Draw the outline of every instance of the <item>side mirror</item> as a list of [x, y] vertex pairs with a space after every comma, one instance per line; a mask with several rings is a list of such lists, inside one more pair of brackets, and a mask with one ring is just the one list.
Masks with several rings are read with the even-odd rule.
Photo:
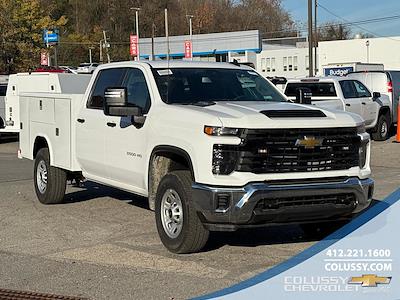
[[140, 107], [134, 106], [128, 103], [127, 94], [127, 89], [122, 87], [120, 88], [107, 88], [105, 92], [104, 107], [104, 111], [105, 115], [114, 116], [142, 116], [142, 112]]
[[379, 92], [373, 92], [373, 99], [375, 100], [381, 97], [381, 93]]
[[298, 88], [296, 91], [296, 103], [305, 104], [311, 104], [311, 100], [312, 94], [311, 90], [308, 88]]

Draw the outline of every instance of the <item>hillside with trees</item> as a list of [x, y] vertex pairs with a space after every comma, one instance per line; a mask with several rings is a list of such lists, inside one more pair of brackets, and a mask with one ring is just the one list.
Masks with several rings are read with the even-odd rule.
[[287, 31], [294, 29], [294, 24], [289, 14], [283, 8], [280, 0], [127, 0], [90, 0], [86, 1], [76, 0], [0, 0], [1, 9], [0, 14], [0, 73], [8, 72], [25, 71], [31, 69], [39, 64], [40, 51], [44, 46], [42, 40], [42, 29], [47, 28], [58, 28], [60, 32], [60, 42], [57, 49], [59, 64], [77, 65], [81, 62], [88, 61], [88, 48], [92, 47], [94, 60], [99, 61], [99, 43], [103, 36], [103, 30], [107, 31], [107, 37], [110, 42], [110, 51], [112, 60], [129, 60], [129, 34], [134, 31], [135, 17], [132, 7], [141, 7], [139, 19], [140, 37], [151, 37], [153, 27], [155, 36], [164, 36], [164, 8], [168, 7], [169, 17], [169, 29], [170, 35], [188, 34], [188, 21], [185, 15], [193, 15], [193, 30], [194, 34], [244, 30], [259, 29], [262, 33]]

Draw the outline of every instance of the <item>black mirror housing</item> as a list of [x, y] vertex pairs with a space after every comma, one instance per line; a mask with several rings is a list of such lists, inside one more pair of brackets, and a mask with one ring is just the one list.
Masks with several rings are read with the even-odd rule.
[[373, 92], [373, 99], [377, 99], [381, 97], [381, 93], [379, 92]]
[[118, 87], [116, 88], [108, 88], [105, 90], [104, 105], [104, 111], [105, 115], [112, 116], [142, 116], [142, 111], [140, 107], [134, 106], [128, 103], [127, 93], [127, 89], [124, 87]]
[[305, 104], [311, 104], [311, 100], [312, 94], [311, 90], [308, 88], [298, 88], [296, 91], [296, 103]]

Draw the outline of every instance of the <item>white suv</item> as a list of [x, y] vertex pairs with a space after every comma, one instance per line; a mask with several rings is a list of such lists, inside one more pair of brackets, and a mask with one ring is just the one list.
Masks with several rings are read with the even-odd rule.
[[366, 128], [369, 129], [374, 140], [386, 140], [389, 135], [389, 129], [391, 125], [391, 107], [390, 100], [386, 95], [382, 95], [378, 92], [371, 92], [364, 84], [357, 80], [344, 77], [327, 77], [325, 78], [315, 78], [293, 79], [287, 82], [284, 92], [287, 97], [292, 101], [296, 101], [299, 90], [308, 90], [311, 94], [311, 104], [319, 107], [331, 109], [342, 110], [360, 115], [365, 121]]
[[92, 74], [94, 71], [99, 65], [98, 63], [83, 63], [81, 64], [80, 64], [77, 70], [77, 73], [84, 74]]

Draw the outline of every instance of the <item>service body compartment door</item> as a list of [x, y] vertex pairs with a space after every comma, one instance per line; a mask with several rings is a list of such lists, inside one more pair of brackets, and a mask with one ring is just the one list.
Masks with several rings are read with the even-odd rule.
[[69, 169], [71, 168], [71, 99], [55, 99], [55, 120], [53, 146], [53, 153], [55, 165], [60, 168]]
[[33, 159], [33, 152], [32, 145], [33, 141], [31, 141], [30, 135], [29, 108], [30, 100], [29, 102], [29, 97], [21, 97], [20, 100], [20, 106], [19, 104], [20, 112], [20, 124], [17, 125], [20, 126], [19, 143], [19, 147], [21, 151], [21, 155], [26, 158], [31, 159]]

